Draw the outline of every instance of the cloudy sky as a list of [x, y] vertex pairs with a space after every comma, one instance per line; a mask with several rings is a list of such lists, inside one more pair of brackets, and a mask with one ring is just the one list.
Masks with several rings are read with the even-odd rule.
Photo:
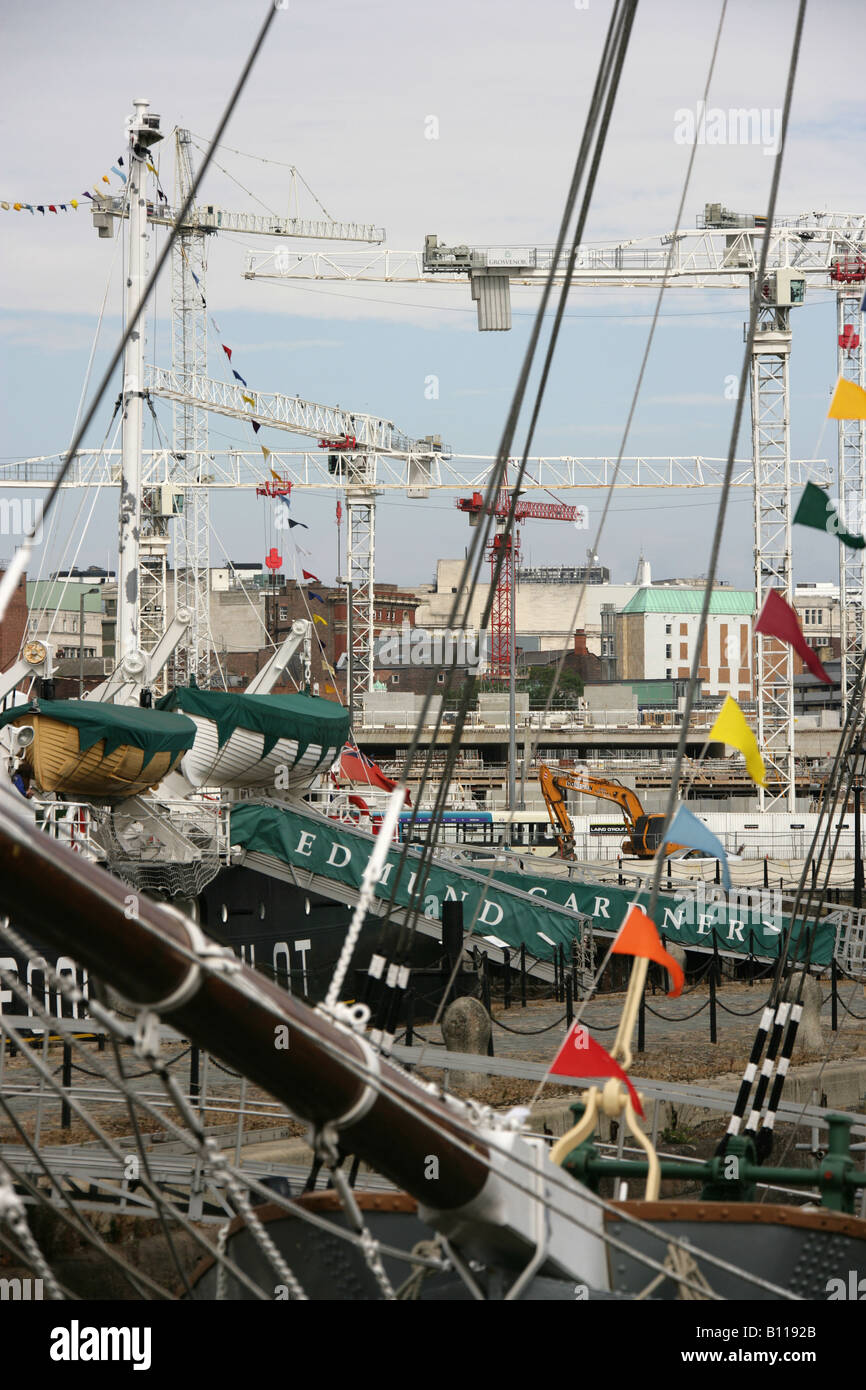
[[[235, 211], [286, 210], [293, 164], [332, 216], [382, 224], [389, 248], [419, 250], [428, 231], [447, 243], [546, 245], [553, 241], [612, 5], [570, 0], [441, 0], [434, 6], [393, 1], [287, 0], [245, 92], [200, 198]], [[264, 240], [226, 235], [209, 245], [208, 304], [250, 385], [384, 415], [415, 437], [436, 431], [459, 452], [494, 454], [531, 322], [535, 292], [515, 289], [513, 332], [478, 335], [468, 287], [362, 286], [243, 280], [244, 251], [266, 249]], [[173, 193], [173, 128], [188, 127], [203, 143], [215, 125], [264, 12], [260, 4], [181, 5], [153, 0], [142, 24], [128, 5], [50, 1], [5, 13], [1, 199], [39, 204], [66, 202], [101, 180], [125, 148], [124, 122], [134, 97], [148, 97], [167, 134], [158, 154], [163, 186]], [[54, 217], [0, 210], [5, 460], [60, 451], [71, 436], [104, 297], [106, 305], [94, 356], [95, 372], [120, 327], [121, 258], [81, 211]], [[682, 110], [694, 110], [703, 88], [720, 5], [641, 0], [586, 237], [592, 243], [659, 236], [672, 226], [690, 151], [674, 138]], [[740, 371], [745, 293], [669, 291], [626, 453], [724, 456], [733, 415], [724, 380]], [[861, 0], [823, 0], [808, 13], [778, 209], [862, 212], [864, 110], [841, 50], [864, 51], [866, 16]], [[616, 453], [649, 325], [653, 293], [583, 289], [573, 292], [534, 452], [588, 456]], [[631, 579], [642, 548], [657, 577], [704, 572], [717, 499], [713, 492], [631, 490], [617, 493], [599, 550], [616, 580]], [[794, 0], [730, 0], [710, 101], [716, 108], [781, 108], [795, 12]], [[796, 316], [792, 371], [792, 456], [835, 458], [835, 431], [822, 426], [835, 375], [835, 310], [830, 294], [814, 290]], [[405, 583], [429, 581], [438, 557], [461, 555], [469, 532], [449, 493], [423, 501], [381, 499], [377, 534], [378, 578]], [[765, 209], [774, 159], [760, 144], [700, 146], [686, 208], [687, 226], [711, 199], [741, 212]], [[248, 492], [213, 498], [212, 562], [263, 557], [271, 523], [262, 503]], [[78, 563], [114, 561], [114, 500], [66, 493], [62, 503], [63, 545], [95, 504]], [[337, 571], [333, 494], [296, 497], [294, 514], [307, 520], [308, 567], [329, 581]], [[720, 574], [744, 586], [752, 584], [751, 498], [742, 488], [731, 504]], [[524, 553], [533, 564], [582, 560], [588, 536], [566, 525], [537, 522], [524, 527]], [[829, 537], [795, 535], [795, 572], [798, 579], [834, 579], [838, 554]], [[169, 365], [168, 284], [163, 283], [147, 334], [149, 359]], [[213, 416], [210, 447], [251, 446], [247, 426]], [[90, 443], [105, 437], [117, 387], [104, 401]], [[60, 542], [40, 557], [45, 572], [61, 563]], [[600, 493], [570, 495], [598, 516]], [[225, 364], [212, 341], [211, 372], [222, 377]], [[278, 449], [287, 436], [263, 432], [258, 439]], [[425, 381], [438, 377], [439, 399], [426, 399]], [[4, 535], [0, 558], [15, 545]]]

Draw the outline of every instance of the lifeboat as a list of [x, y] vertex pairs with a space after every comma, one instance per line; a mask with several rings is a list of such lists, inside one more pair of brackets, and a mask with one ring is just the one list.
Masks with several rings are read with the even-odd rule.
[[156, 703], [159, 710], [180, 712], [194, 722], [197, 734], [192, 748], [184, 755], [180, 770], [193, 787], [257, 788], [293, 792], [306, 790], [315, 776], [333, 765], [348, 735], [350, 711], [337, 703], [307, 694], [250, 694], [201, 690], [195, 687], [178, 687]]
[[21, 730], [32, 729], [33, 736], [22, 752], [22, 770], [30, 776], [37, 791], [54, 792], [81, 799], [114, 799], [135, 796], [157, 785], [170, 772], [175, 769], [196, 738], [195, 725], [183, 715], [132, 706], [105, 704], [95, 701], [39, 699], [28, 706], [17, 706], [0, 714], [0, 727], [13, 726]]

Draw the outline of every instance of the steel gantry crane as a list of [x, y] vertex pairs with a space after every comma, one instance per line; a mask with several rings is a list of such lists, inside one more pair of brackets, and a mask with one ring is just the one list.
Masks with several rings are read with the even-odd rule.
[[[790, 309], [803, 302], [806, 286], [834, 289], [838, 298], [838, 355], [843, 374], [863, 385], [863, 318], [860, 304], [866, 236], [866, 216], [816, 212], [777, 220], [769, 230], [762, 217], [732, 213], [720, 204], [708, 204], [694, 231], [578, 249], [571, 272], [574, 287], [638, 289], [656, 287], [754, 289], [764, 237], [769, 243], [750, 373], [755, 504], [754, 567], [757, 605], [772, 586], [792, 600], [790, 488], [794, 484], [790, 461], [789, 359], [791, 344]], [[511, 328], [511, 284], [539, 285], [551, 271], [554, 253], [548, 248], [485, 248], [440, 245], [436, 235], [427, 235], [422, 253], [373, 252], [258, 255], [249, 251], [244, 272], [247, 278], [290, 278], [335, 281], [451, 284], [469, 281], [481, 332]], [[793, 691], [790, 649], [758, 634], [755, 663], [759, 734], [769, 766], [771, 785], [760, 793], [760, 806], [794, 808]], [[843, 550], [840, 567], [844, 699], [850, 691], [855, 664], [863, 649], [866, 602], [866, 561], [863, 553]], [[863, 421], [840, 424], [840, 510], [846, 526], [861, 528], [866, 481]], [[553, 268], [555, 282], [561, 283], [567, 270], [567, 255]]]
[[475, 490], [471, 496], [456, 499], [456, 508], [468, 514], [471, 526], [477, 526], [481, 515], [492, 514], [495, 518], [495, 530], [487, 546], [493, 592], [490, 627], [491, 635], [489, 677], [493, 683], [513, 683], [515, 675], [516, 641], [516, 566], [519, 557], [520, 541], [519, 524], [527, 518], [568, 521], [576, 524], [585, 518], [585, 509], [563, 503], [541, 503], [518, 499], [513, 508], [514, 523], [508, 535], [505, 529], [511, 509], [511, 495], [507, 488], [507, 471], [504, 487], [491, 506], [485, 507], [483, 493]]
[[[208, 412], [192, 399], [173, 402], [172, 448], [175, 464], [170, 482], [158, 491], [144, 491], [140, 504], [138, 599], [141, 645], [149, 651], [165, 630], [169, 522], [175, 520], [175, 608], [186, 606], [193, 615], [187, 635], [175, 654], [175, 679], [185, 680], [194, 674], [201, 685], [210, 684], [213, 663], [212, 642], [209, 626], [209, 579]], [[207, 377], [208, 343], [206, 285], [208, 238], [222, 231], [281, 238], [378, 243], [385, 239], [384, 229], [360, 222], [234, 213], [213, 204], [190, 207], [173, 246], [171, 272], [172, 371], [187, 382]], [[138, 236], [146, 245], [148, 226], [172, 227], [193, 183], [192, 137], [186, 129], [175, 130], [175, 207], [167, 202], [157, 181], [157, 196], [146, 197], [147, 170], [158, 176], [146, 153], [139, 165], [142, 223]], [[114, 221], [130, 217], [129, 196], [93, 198], [93, 221], [101, 237], [112, 237]], [[134, 131], [148, 130], [148, 150], [160, 139], [158, 115], [148, 114], [149, 102], [137, 101]]]

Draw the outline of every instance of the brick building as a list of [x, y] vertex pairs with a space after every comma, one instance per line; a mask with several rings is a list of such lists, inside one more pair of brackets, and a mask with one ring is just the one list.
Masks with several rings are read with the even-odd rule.
[[[26, 575], [22, 575], [16, 588], [11, 597], [4, 620], [0, 625], [0, 670], [7, 670], [17, 658], [27, 626], [27, 590]], [[5, 573], [5, 565], [0, 570], [0, 580]]]

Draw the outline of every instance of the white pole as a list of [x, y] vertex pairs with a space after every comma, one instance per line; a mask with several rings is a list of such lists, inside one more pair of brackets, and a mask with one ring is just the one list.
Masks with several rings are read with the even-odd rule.
[[128, 123], [130, 137], [128, 166], [128, 205], [129, 241], [126, 289], [126, 322], [136, 322], [136, 328], [126, 345], [123, 364], [121, 490], [119, 534], [116, 662], [140, 652], [140, 592], [139, 549], [141, 525], [141, 484], [144, 360], [144, 317], [138, 314], [146, 277], [146, 257], [148, 237], [146, 195], [146, 162], [148, 148], [160, 138], [158, 117], [148, 117], [149, 101], [137, 98], [133, 104], [136, 111]]

